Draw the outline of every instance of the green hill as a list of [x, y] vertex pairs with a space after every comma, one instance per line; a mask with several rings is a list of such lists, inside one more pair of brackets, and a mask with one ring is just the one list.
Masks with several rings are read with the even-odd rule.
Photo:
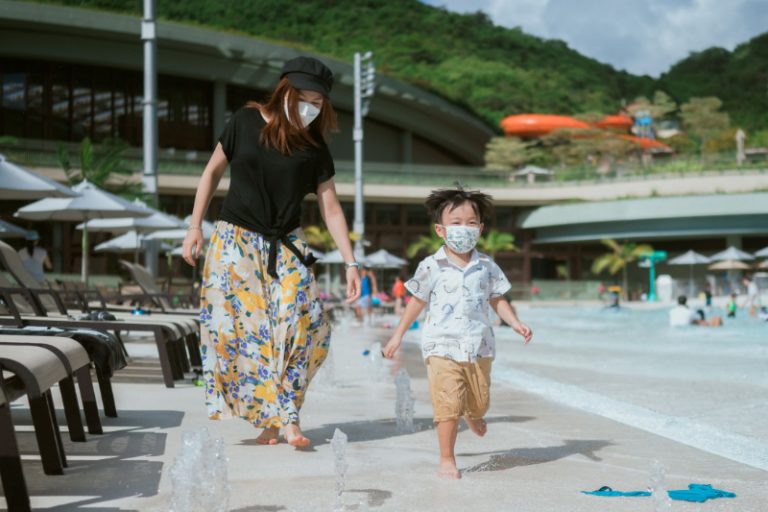
[[[497, 128], [500, 119], [509, 114], [535, 111], [545, 113], [616, 112], [623, 99], [629, 100], [640, 94], [652, 94], [654, 82], [650, 77], [637, 77], [581, 55], [560, 41], [542, 39], [528, 35], [519, 30], [495, 26], [485, 14], [459, 14], [423, 4], [416, 0], [309, 0], [291, 3], [282, 0], [238, 1], [175, 0], [157, 2], [158, 18], [245, 33], [261, 38], [290, 43], [350, 62], [355, 51], [373, 50], [378, 69], [389, 75], [418, 85], [465, 106]], [[141, 14], [141, 2], [136, 0], [52, 0], [48, 3], [103, 9], [134, 14]]]
[[[656, 89], [665, 89], [680, 103], [694, 96], [716, 95], [724, 101], [724, 108], [734, 120], [746, 127], [764, 126], [768, 108], [766, 65], [768, 58], [768, 34], [754, 39], [731, 52], [715, 48], [693, 55], [677, 64], [659, 80], [646, 76], [636, 76], [584, 56], [557, 40], [545, 40], [514, 29], [497, 26], [483, 13], [460, 14], [412, 0], [306, 0], [289, 2], [284, 0], [166, 0], [157, 2], [158, 18], [242, 33], [303, 48], [350, 62], [355, 51], [372, 50], [379, 71], [423, 87], [466, 107], [497, 128], [499, 120], [509, 114], [529, 112], [573, 114], [588, 112], [614, 113], [624, 100], [629, 101], [640, 95], [651, 96]], [[141, 0], [49, 0], [45, 2], [141, 15]]]
[[734, 123], [747, 128], [765, 128], [768, 124], [768, 32], [740, 45], [731, 52], [721, 48], [713, 48], [693, 54], [672, 66], [669, 71], [661, 76], [659, 81], [662, 88], [666, 90], [679, 102], [683, 102], [694, 96], [718, 96], [723, 102], [723, 109], [729, 113]]

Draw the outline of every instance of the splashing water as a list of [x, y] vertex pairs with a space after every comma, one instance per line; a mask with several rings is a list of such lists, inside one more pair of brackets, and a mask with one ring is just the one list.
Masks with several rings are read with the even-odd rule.
[[227, 459], [224, 452], [224, 438], [213, 439], [206, 428], [183, 433], [180, 452], [175, 459], [170, 471], [173, 490], [170, 507], [170, 512], [223, 512], [228, 510], [230, 488], [227, 475]]
[[654, 461], [651, 467], [650, 484], [650, 489], [654, 505], [654, 512], [670, 512], [672, 504], [666, 488], [666, 468], [658, 461]]
[[385, 373], [384, 369], [382, 351], [381, 353], [382, 348], [380, 342], [373, 342], [369, 348], [369, 352], [367, 359], [369, 374], [375, 381], [380, 381]]
[[344, 508], [342, 496], [345, 486], [345, 479], [348, 466], [346, 459], [346, 448], [348, 439], [347, 435], [336, 427], [331, 441], [331, 445], [334, 455], [334, 467], [336, 476], [335, 485], [335, 499], [334, 512], [342, 512]]
[[396, 418], [396, 430], [398, 434], [412, 433], [415, 432], [414, 421], [414, 404], [415, 402], [411, 388], [411, 381], [409, 375], [405, 369], [401, 368], [398, 373], [395, 380], [396, 392], [396, 404], [395, 408]]

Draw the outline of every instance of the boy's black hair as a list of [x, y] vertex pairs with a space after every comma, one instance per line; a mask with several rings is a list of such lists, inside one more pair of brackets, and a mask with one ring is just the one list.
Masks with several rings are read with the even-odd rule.
[[463, 186], [456, 182], [455, 188], [433, 190], [427, 198], [425, 204], [429, 214], [435, 223], [441, 224], [443, 211], [447, 208], [451, 211], [466, 202], [470, 202], [475, 212], [478, 216], [481, 222], [485, 221], [492, 208], [491, 196], [482, 192], [465, 190]]

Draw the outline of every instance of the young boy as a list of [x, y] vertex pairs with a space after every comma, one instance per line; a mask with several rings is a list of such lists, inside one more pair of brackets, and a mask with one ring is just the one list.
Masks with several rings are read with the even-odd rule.
[[491, 363], [495, 354], [495, 341], [488, 313], [488, 305], [528, 343], [533, 335], [531, 329], [520, 322], [511, 306], [502, 296], [512, 287], [501, 270], [490, 257], [474, 249], [483, 227], [483, 221], [491, 207], [490, 195], [456, 188], [433, 191], [425, 203], [435, 223], [434, 230], [446, 243], [443, 247], [420, 263], [413, 278], [405, 284], [412, 296], [395, 332], [383, 350], [384, 356], [391, 359], [399, 347], [408, 328], [427, 306], [429, 311], [422, 333], [422, 354], [426, 362], [440, 451], [439, 477], [459, 480], [454, 453], [459, 421], [462, 416], [470, 429], [478, 436], [485, 435], [487, 427], [483, 418], [488, 409]]

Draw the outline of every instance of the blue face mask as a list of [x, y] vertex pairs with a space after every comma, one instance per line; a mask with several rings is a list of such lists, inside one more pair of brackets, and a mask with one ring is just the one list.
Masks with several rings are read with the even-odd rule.
[[455, 252], [461, 254], [468, 253], [474, 249], [480, 237], [480, 228], [478, 227], [459, 225], [449, 225], [444, 227], [446, 233], [445, 242], [448, 247]]

